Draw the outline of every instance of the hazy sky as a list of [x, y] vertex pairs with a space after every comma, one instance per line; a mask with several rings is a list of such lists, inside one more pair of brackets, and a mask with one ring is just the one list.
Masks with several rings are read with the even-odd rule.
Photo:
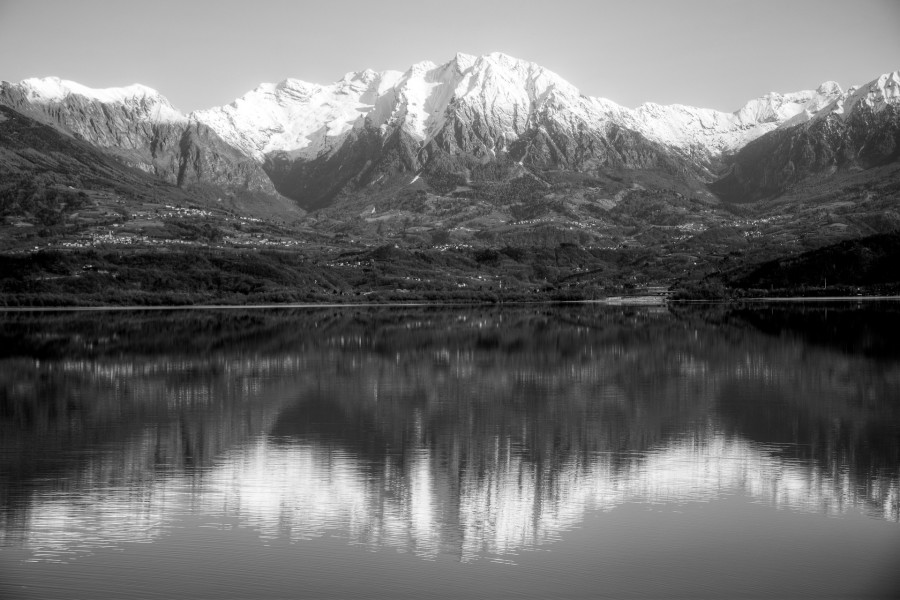
[[771, 91], [785, 92], [813, 88], [825, 80], [836, 80], [843, 88], [867, 82], [882, 73], [900, 69], [900, 0], [682, 0], [658, 1], [544, 0], [540, 2], [495, 0], [319, 0], [312, 2], [281, 0], [0, 0], [0, 79], [11, 81], [53, 75], [92, 87], [124, 86], [138, 81], [158, 90], [183, 112], [225, 104], [260, 84], [290, 77], [318, 83], [331, 83], [351, 70], [404, 70], [418, 61], [447, 62], [458, 52], [477, 54], [499, 51], [538, 63], [564, 77], [585, 94], [604, 97], [632, 108], [643, 102], [678, 103], [733, 111], [750, 99]]

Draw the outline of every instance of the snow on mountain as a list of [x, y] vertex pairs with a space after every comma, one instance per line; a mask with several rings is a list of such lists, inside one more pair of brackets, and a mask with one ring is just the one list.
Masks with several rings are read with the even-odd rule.
[[248, 155], [262, 161], [268, 152], [285, 151], [297, 157], [311, 158], [330, 148], [338, 147], [342, 139], [354, 126], [360, 125], [369, 113], [375, 111], [378, 101], [390, 95], [396, 82], [403, 75], [395, 70], [381, 73], [368, 70], [349, 74], [332, 85], [313, 84], [293, 79], [287, 79], [277, 84], [263, 84], [225, 107], [192, 112], [192, 117], [216, 131], [222, 138]]
[[555, 96], [559, 104], [558, 109], [564, 107], [584, 117], [584, 99], [576, 88], [554, 73], [535, 64], [513, 58], [500, 52], [474, 59], [470, 68], [465, 71], [455, 93], [460, 106], [486, 116], [489, 122], [493, 123], [499, 136], [515, 138], [522, 134], [536, 114], [544, 110]]
[[573, 85], [541, 66], [497, 52], [479, 57], [461, 54], [441, 65], [427, 61], [415, 64], [405, 72], [368, 70], [350, 73], [331, 85], [321, 85], [289, 78], [277, 84], [263, 84], [228, 105], [183, 115], [156, 91], [138, 84], [119, 88], [95, 89], [55, 77], [27, 79], [15, 85], [31, 104], [59, 104], [74, 96], [109, 105], [124, 105], [132, 119], [153, 123], [181, 123], [191, 120], [203, 123], [244, 154], [262, 163], [269, 153], [281, 152], [293, 159], [309, 160], [336, 152], [353, 129], [369, 125], [385, 132], [399, 127], [423, 145], [442, 131], [451, 112], [480, 123], [499, 151], [520, 137], [535, 123], [539, 114], [566, 129], [585, 128], [601, 131], [613, 124], [638, 132], [650, 140], [694, 154], [699, 152], [709, 158], [732, 152], [768, 131], [806, 121], [826, 109], [840, 114], [859, 103], [876, 106], [900, 96], [899, 74], [889, 74], [846, 95], [835, 82], [827, 82], [815, 90], [785, 94], [771, 93], [751, 101], [734, 113], [677, 105], [645, 104], [633, 110], [606, 99], [583, 96]]
[[[228, 106], [195, 112], [195, 117], [250, 155], [260, 159], [270, 152], [279, 151], [298, 158], [312, 158], [337, 150], [348, 131], [365, 123], [383, 129], [398, 127], [423, 144], [439, 133], [446, 123], [451, 109], [473, 116], [477, 114], [498, 138], [515, 139], [525, 131], [535, 113], [553, 93], [563, 98], [561, 104], [580, 113], [582, 118], [593, 121], [588, 101], [570, 84], [555, 74], [537, 65], [498, 53], [479, 57], [461, 54], [441, 66], [428, 61], [415, 64], [404, 73], [393, 71], [351, 73], [335, 84], [324, 86], [289, 80], [276, 85], [265, 84]], [[287, 93], [290, 88], [302, 89], [303, 93]]]
[[[0, 103], [22, 110], [98, 146], [120, 153], [127, 163], [177, 181], [186, 180], [184, 173], [195, 172], [197, 181], [215, 180], [232, 188], [238, 180], [254, 181], [253, 188], [278, 191], [309, 207], [323, 206], [346, 185], [362, 186], [402, 172], [420, 172], [431, 167], [462, 172], [501, 155], [540, 168], [585, 170], [600, 167], [660, 169], [708, 182], [722, 176], [723, 156], [735, 154], [759, 137], [836, 114], [846, 120], [862, 106], [877, 112], [900, 103], [900, 72], [889, 73], [865, 85], [843, 92], [835, 82], [826, 82], [814, 90], [762, 95], [732, 113], [680, 105], [645, 104], [631, 110], [605, 98], [588, 97], [549, 69], [499, 52], [480, 56], [458, 54], [447, 63], [419, 62], [405, 71], [354, 71], [328, 86], [293, 79], [263, 84], [226, 106], [182, 114], [157, 92], [142, 85], [95, 90], [60, 78], [30, 79], [0, 86]], [[184, 140], [194, 141], [196, 152], [183, 153]]]
[[822, 119], [833, 113], [844, 118], [859, 107], [866, 107], [877, 113], [890, 105], [900, 105], [900, 71], [894, 71], [883, 75], [865, 85], [851, 87], [846, 93], [840, 94], [829, 104], [814, 112], [808, 112], [805, 119], [796, 121], [799, 122]]
[[653, 141], [682, 150], [689, 155], [701, 154], [710, 159], [734, 151], [767, 132], [809, 121], [817, 115], [847, 113], [859, 104], [878, 108], [900, 100], [900, 72], [889, 73], [868, 84], [844, 93], [836, 82], [826, 82], [814, 90], [782, 94], [772, 92], [751, 101], [733, 113], [679, 105], [644, 104], [632, 110], [609, 100], [584, 96], [573, 85], [541, 66], [497, 52], [483, 56], [460, 54], [440, 65], [427, 61], [413, 65], [406, 72], [369, 70], [349, 73], [333, 84], [323, 86], [290, 78], [276, 84], [263, 84], [228, 105], [183, 115], [156, 91], [138, 84], [120, 88], [95, 89], [55, 77], [27, 79], [17, 84], [2, 84], [17, 88], [31, 104], [60, 104], [75, 96], [109, 105], [125, 105], [131, 118], [151, 123], [197, 121], [208, 126], [232, 146], [261, 163], [272, 152], [284, 153], [292, 159], [309, 160], [336, 152], [352, 130], [366, 126], [380, 128], [383, 133], [399, 127], [424, 146], [445, 127], [451, 114], [463, 116], [465, 121], [478, 121], [499, 150], [520, 137], [543, 116], [566, 129], [586, 128], [600, 132], [613, 125], [630, 129]]
[[751, 101], [734, 114], [741, 122], [749, 124], [760, 123], [783, 123], [804, 111], [816, 112], [842, 94], [840, 86], [835, 81], [822, 83], [816, 90], [781, 94], [773, 92]]
[[74, 82], [53, 77], [25, 79], [17, 84], [0, 82], [0, 102], [102, 148], [130, 153], [128, 163], [146, 170], [153, 170], [149, 157], [137, 157], [133, 152], [150, 154], [151, 138], [162, 136], [172, 137], [171, 143], [175, 143], [175, 130], [183, 130], [189, 123], [189, 119], [179, 111], [160, 93], [143, 85], [134, 85], [119, 88], [93, 89]]
[[883, 109], [886, 105], [900, 103], [900, 71], [895, 71], [890, 73], [881, 75], [879, 78], [856, 90], [846, 104], [851, 109], [856, 104], [861, 102], [872, 108], [877, 112]]
[[451, 111], [479, 121], [500, 148], [520, 137], [540, 115], [573, 129], [584, 127], [600, 131], [613, 124], [636, 131], [649, 139], [693, 154], [699, 151], [711, 158], [733, 150], [801, 115], [814, 114], [842, 94], [839, 85], [829, 81], [815, 90], [785, 94], [771, 93], [751, 101], [734, 113], [677, 105], [646, 104], [631, 110], [606, 99], [583, 96], [573, 85], [541, 66], [497, 52], [479, 57], [461, 54], [441, 66], [427, 61], [413, 65], [404, 74], [396, 71], [351, 73], [332, 85], [317, 85], [289, 79], [277, 84], [264, 84], [227, 106], [195, 112], [193, 116], [250, 156], [262, 161], [269, 152], [283, 152], [294, 158], [311, 159], [338, 151], [348, 132], [367, 123], [383, 130], [397, 126], [424, 145], [442, 130]]
[[390, 121], [396, 124], [402, 122], [409, 133], [416, 139], [421, 141], [427, 136], [427, 132], [435, 127], [442, 120], [446, 109], [455, 92], [455, 84], [460, 76], [452, 62], [441, 66], [436, 65], [429, 61], [414, 64], [398, 81], [393, 91], [396, 101], [389, 115], [381, 115], [374, 121], [377, 126], [385, 126]]
[[840, 172], [846, 173], [863, 171], [897, 161], [900, 156], [900, 71], [881, 76], [865, 85], [849, 89], [824, 106], [807, 108], [782, 124], [777, 130], [740, 149], [732, 158], [733, 168], [713, 185], [712, 189], [722, 198], [745, 202], [778, 195], [812, 177], [831, 177]]
[[222, 137], [249, 155], [261, 160], [269, 152], [280, 151], [297, 158], [313, 158], [336, 150], [349, 131], [366, 123], [379, 128], [398, 127], [423, 143], [439, 132], [445, 123], [449, 106], [456, 101], [460, 109], [483, 114], [500, 132], [516, 137], [524, 131], [534, 106], [545, 99], [550, 90], [557, 88], [574, 97], [579, 97], [576, 89], [553, 73], [535, 65], [498, 53], [481, 57], [459, 54], [453, 60], [439, 66], [429, 61], [417, 63], [403, 73], [395, 71], [350, 73], [336, 83], [325, 86], [289, 79], [277, 84], [264, 84], [227, 106], [192, 113], [196, 119], [212, 128]]
[[777, 128], [800, 114], [818, 111], [841, 94], [841, 88], [834, 82], [826, 82], [814, 90], [783, 94], [773, 92], [750, 101], [737, 111], [729, 113], [708, 109], [677, 105], [664, 106], [648, 103], [624, 114], [627, 124], [655, 141], [685, 149], [702, 149], [713, 155], [734, 151], [755, 139]]
[[[135, 84], [125, 87], [98, 89], [90, 88], [75, 82], [54, 77], [24, 79], [16, 86], [29, 102], [36, 104], [64, 103], [70, 96], [78, 96], [104, 104], [116, 104], [128, 106], [136, 110], [132, 110], [134, 117], [153, 122], [168, 122], [177, 123], [186, 121], [187, 117], [180, 112], [163, 96], [159, 92], [141, 84]], [[4, 86], [16, 85], [3, 81]]]
[[30, 117], [105, 150], [127, 165], [155, 175], [173, 184], [188, 187], [198, 184], [238, 195], [260, 193], [275, 197], [275, 188], [259, 163], [220, 139], [215, 133], [179, 111], [163, 96], [151, 88], [141, 85], [103, 89], [93, 89], [71, 81], [50, 77], [27, 79], [17, 84], [6, 82], [0, 83], [0, 102]]

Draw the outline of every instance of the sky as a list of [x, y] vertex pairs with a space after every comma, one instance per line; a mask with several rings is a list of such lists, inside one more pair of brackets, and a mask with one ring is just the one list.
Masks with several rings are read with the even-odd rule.
[[563, 77], [586, 95], [604, 97], [631, 108], [646, 102], [699, 106], [732, 112], [749, 100], [772, 91], [787, 92], [814, 88], [824, 81], [835, 80], [845, 89], [900, 68], [900, 0], [541, 0], [368, 0], [292, 0], [0, 0], [0, 79], [13, 82], [30, 77], [56, 76], [99, 89], [141, 83], [158, 90], [183, 112], [227, 104], [264, 82], [276, 82], [289, 77], [322, 84], [334, 82], [351, 70], [404, 70], [418, 61], [448, 62], [458, 52], [479, 55], [497, 51], [537, 63]]

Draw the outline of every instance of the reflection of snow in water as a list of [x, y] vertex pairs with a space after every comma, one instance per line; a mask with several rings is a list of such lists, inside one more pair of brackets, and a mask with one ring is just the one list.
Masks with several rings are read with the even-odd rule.
[[624, 461], [612, 454], [598, 454], [590, 460], [566, 463], [542, 474], [537, 464], [525, 460], [499, 438], [484, 460], [485, 468], [469, 466], [454, 470], [425, 446], [409, 454], [400, 468], [392, 462], [372, 468], [355, 456], [305, 443], [269, 443], [264, 438], [230, 452], [216, 467], [194, 478], [178, 473], [139, 485], [36, 497], [30, 509], [23, 542], [36, 560], [65, 560], [67, 556], [128, 542], [151, 542], [185, 516], [200, 517], [217, 527], [235, 518], [264, 537], [304, 540], [331, 532], [373, 549], [391, 547], [431, 559], [441, 552], [456, 554], [463, 560], [507, 555], [554, 541], [561, 533], [579, 524], [589, 510], [610, 510], [622, 504], [708, 502], [729, 494], [744, 494], [774, 507], [833, 515], [858, 508], [885, 520], [900, 521], [900, 489], [897, 478], [872, 478], [867, 490], [856, 488], [847, 472], [825, 473], [818, 466], [782, 459], [774, 450], [716, 432], [708, 437], [689, 437]]

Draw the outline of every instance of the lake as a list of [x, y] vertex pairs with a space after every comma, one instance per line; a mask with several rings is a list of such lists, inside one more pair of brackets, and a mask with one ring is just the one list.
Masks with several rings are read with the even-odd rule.
[[457, 597], [724, 598], [883, 598], [900, 591], [900, 303], [854, 303], [628, 306], [393, 307], [0, 313], [0, 597], [17, 599]]

